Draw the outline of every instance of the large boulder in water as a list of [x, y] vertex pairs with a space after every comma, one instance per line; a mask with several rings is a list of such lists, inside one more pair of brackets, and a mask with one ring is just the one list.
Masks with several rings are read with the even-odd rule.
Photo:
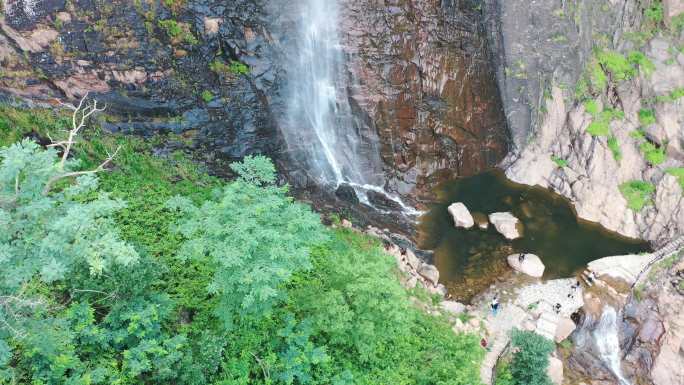
[[508, 264], [515, 270], [533, 277], [542, 277], [545, 267], [539, 257], [533, 254], [522, 254], [525, 257], [521, 258], [521, 252], [517, 254], [512, 254], [507, 257]]
[[438, 284], [439, 276], [439, 272], [435, 266], [428, 264], [423, 264], [420, 268], [418, 272], [424, 278], [433, 285], [437, 285]]
[[496, 230], [510, 240], [518, 238], [521, 236], [520, 232], [518, 229], [520, 222], [515, 216], [508, 212], [497, 212], [489, 215], [489, 219], [491, 223], [495, 226]]
[[447, 210], [452, 217], [453, 218], [455, 227], [471, 228], [474, 224], [474, 220], [471, 214], [467, 208], [464, 204], [460, 202], [456, 202], [448, 206]]

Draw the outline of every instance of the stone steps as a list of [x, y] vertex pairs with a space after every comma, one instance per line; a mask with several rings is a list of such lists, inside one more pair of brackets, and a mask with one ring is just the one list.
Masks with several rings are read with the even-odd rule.
[[557, 328], [560, 318], [557, 314], [549, 312], [542, 312], [540, 316], [537, 321], [536, 326], [535, 332], [549, 339], [554, 340]]
[[528, 314], [521, 308], [511, 303], [508, 303], [503, 305], [499, 314], [490, 321], [492, 330], [496, 330], [496, 334], [492, 335], [490, 339], [489, 351], [486, 354], [480, 369], [480, 373], [481, 379], [484, 384], [490, 385], [493, 378], [493, 372], [499, 358], [510, 342], [510, 331], [515, 327], [520, 328], [524, 320], [528, 318]]

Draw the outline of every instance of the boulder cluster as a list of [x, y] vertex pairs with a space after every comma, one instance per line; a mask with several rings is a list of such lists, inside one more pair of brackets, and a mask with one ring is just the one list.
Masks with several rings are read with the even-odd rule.
[[[453, 219], [455, 227], [468, 229], [473, 227], [476, 222], [479, 229], [486, 230], [488, 227], [488, 223], [491, 223], [497, 231], [509, 240], [517, 239], [522, 236], [522, 222], [516, 217], [509, 212], [497, 212], [489, 214], [488, 217], [481, 213], [475, 213], [471, 214], [467, 207], [461, 202], [454, 202], [447, 209]], [[507, 256], [508, 264], [515, 270], [533, 277], [540, 278], [543, 274], [545, 267], [540, 258], [533, 254], [520, 253]]]

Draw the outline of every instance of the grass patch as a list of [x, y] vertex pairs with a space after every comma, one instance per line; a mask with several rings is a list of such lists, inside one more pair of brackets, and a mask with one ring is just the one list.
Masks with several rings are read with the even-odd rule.
[[639, 147], [648, 163], [655, 166], [662, 164], [666, 160], [665, 147], [659, 147], [648, 141], [644, 141], [646, 142], [641, 143]]
[[615, 136], [611, 135], [607, 140], [607, 144], [609, 149], [610, 149], [615, 160], [619, 162], [622, 158], [622, 153], [617, 139]]
[[218, 74], [229, 75], [245, 75], [249, 73], [249, 67], [243, 63], [237, 61], [231, 60], [230, 64], [227, 64], [221, 60], [217, 59], [212, 61], [209, 66], [210, 70]]
[[562, 158], [552, 155], [551, 158], [554, 163], [560, 168], [563, 168], [568, 166], [568, 161]]
[[624, 113], [622, 111], [613, 109], [606, 109], [594, 115], [594, 119], [587, 127], [586, 131], [593, 136], [608, 136], [610, 133], [610, 124], [613, 120], [617, 119], [621, 119], [624, 117]]
[[647, 126], [655, 123], [656, 121], [655, 115], [653, 110], [651, 109], [643, 109], [643, 108], [639, 110], [638, 115], [639, 121], [643, 126]]
[[655, 191], [655, 186], [648, 182], [635, 180], [623, 183], [618, 187], [623, 196], [628, 201], [628, 207], [634, 211], [639, 212], [647, 205], [652, 204], [652, 195]]
[[668, 168], [666, 171], [667, 173], [676, 177], [683, 190], [684, 188], [684, 167], [674, 167], [672, 168]]

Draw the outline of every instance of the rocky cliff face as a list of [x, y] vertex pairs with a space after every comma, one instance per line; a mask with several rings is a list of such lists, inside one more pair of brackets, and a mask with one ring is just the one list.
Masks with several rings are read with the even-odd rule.
[[632, 298], [624, 308], [625, 317], [622, 324], [622, 337], [621, 345], [625, 355], [624, 361], [627, 373], [632, 377], [645, 379], [655, 385], [677, 384], [684, 383], [684, 327], [684, 316], [681, 305], [684, 301], [684, 254], [670, 258], [652, 273], [644, 286], [639, 288], [638, 295]]
[[[226, 171], [225, 163], [251, 153], [265, 153], [278, 159], [293, 183], [305, 186], [311, 182], [289, 162], [283, 146], [278, 124], [287, 103], [282, 94], [288, 80], [286, 57], [297, 19], [287, 1], [238, 0], [232, 2], [205, 0], [148, 1], [60, 0], [6, 0], [0, 25], [0, 89], [6, 97], [19, 97], [39, 102], [79, 98], [88, 92], [109, 104], [107, 130], [144, 135], [172, 133], [180, 135], [198, 157], [214, 165], [214, 172]], [[381, 154], [389, 181], [388, 188], [403, 195], [418, 195], [433, 183], [449, 176], [474, 173], [499, 161], [506, 154], [506, 129], [480, 18], [472, 4], [430, 0], [406, 2], [342, 1], [344, 44], [347, 53], [350, 103], [361, 120], [379, 135]]]
[[[4, 2], [4, 16], [0, 20], [0, 58], [3, 70], [0, 76], [0, 88], [6, 97], [22, 97], [38, 103], [79, 98], [87, 92], [108, 104], [109, 119], [103, 126], [109, 130], [149, 136], [160, 133], [176, 133], [192, 139], [195, 155], [220, 165], [214, 171], [223, 171], [220, 160], [236, 159], [253, 152], [272, 153], [277, 148], [278, 136], [268, 103], [268, 96], [277, 84], [278, 72], [276, 54], [269, 39], [267, 17], [259, 1], [237, 0], [228, 7], [221, 1], [183, 2], [77, 0], [68, 2], [57, 0], [17, 0]], [[249, 74], [242, 71], [245, 67], [240, 62], [249, 66]]]
[[494, 78], [480, 12], [469, 2], [426, 0], [381, 2], [365, 0], [356, 1], [344, 0], [342, 28], [346, 49], [349, 54], [348, 71], [352, 82], [351, 103], [379, 135], [381, 156], [387, 168], [389, 189], [405, 195], [417, 187], [418, 195], [428, 195], [427, 188], [439, 181], [458, 175], [471, 175], [497, 163], [507, 152], [507, 131], [496, 83]]
[[[682, 166], [682, 144], [684, 140], [684, 110], [680, 93], [684, 84], [684, 57], [678, 48], [682, 46], [682, 33], [666, 23], [670, 14], [655, 22], [648, 12], [660, 2], [602, 1], [571, 2], [537, 1], [534, 7], [526, 7], [515, 1], [496, 1], [489, 4], [490, 9], [498, 10], [498, 18], [490, 23], [490, 37], [498, 49], [499, 83], [516, 148], [503, 163], [508, 177], [517, 182], [552, 188], [572, 200], [580, 216], [628, 236], [663, 242], [684, 231], [684, 201], [676, 170]], [[635, 196], [643, 198], [644, 206], [635, 201]], [[619, 71], [616, 65], [626, 65]]]

